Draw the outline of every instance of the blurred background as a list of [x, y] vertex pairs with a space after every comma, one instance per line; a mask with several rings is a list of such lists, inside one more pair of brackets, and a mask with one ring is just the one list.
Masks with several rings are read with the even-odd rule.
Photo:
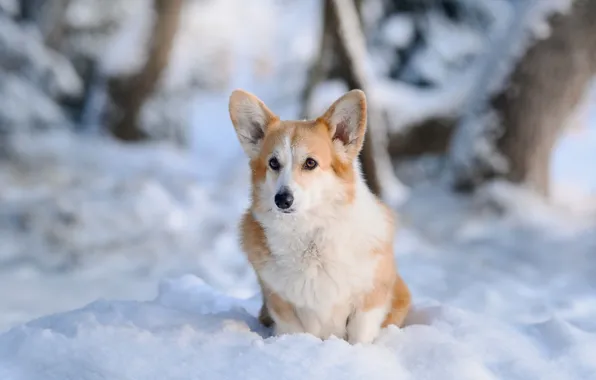
[[[403, 230], [395, 245], [400, 267], [416, 297], [437, 299], [481, 312], [504, 315], [521, 308], [530, 319], [552, 307], [570, 311], [594, 290], [596, 240], [594, 236], [596, 177], [596, 1], [553, 0], [0, 0], [0, 331], [42, 315], [80, 307], [99, 298], [147, 300], [155, 296], [161, 279], [192, 272], [223, 292], [246, 298], [257, 292], [254, 276], [238, 247], [237, 222], [249, 200], [248, 166], [229, 120], [227, 107], [230, 91], [240, 87], [257, 95], [282, 118], [318, 117], [340, 94], [355, 87], [365, 91], [369, 104], [369, 130], [361, 158], [368, 186], [399, 211]], [[596, 313], [594, 297], [578, 313]]]

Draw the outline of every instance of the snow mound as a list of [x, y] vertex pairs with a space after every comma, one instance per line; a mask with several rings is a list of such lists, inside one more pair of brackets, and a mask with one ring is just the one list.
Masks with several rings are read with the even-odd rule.
[[263, 379], [268, 378], [291, 379], [360, 379], [364, 377], [378, 379], [538, 379], [589, 379], [596, 373], [596, 364], [590, 359], [596, 352], [596, 334], [584, 331], [557, 318], [523, 326], [509, 327], [497, 321], [458, 309], [433, 303], [418, 304], [410, 314], [407, 326], [402, 329], [391, 327], [385, 329], [374, 345], [352, 345], [336, 338], [324, 341], [306, 334], [274, 337], [257, 323], [258, 297], [245, 300], [228, 297], [215, 291], [198, 278], [191, 275], [163, 282], [156, 300], [148, 302], [111, 302], [100, 300], [74, 311], [48, 316], [12, 329], [0, 336], [0, 378], [7, 380], [60, 379], [74, 378], [82, 380], [104, 378], [135, 379], [238, 379]]

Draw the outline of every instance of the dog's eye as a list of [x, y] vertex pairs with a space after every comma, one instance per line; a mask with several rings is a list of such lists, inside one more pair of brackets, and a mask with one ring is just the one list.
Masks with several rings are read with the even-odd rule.
[[281, 165], [280, 164], [277, 158], [273, 157], [269, 160], [269, 165], [271, 169], [276, 171], [279, 170]]
[[314, 159], [310, 158], [308, 158], [305, 160], [304, 167], [306, 170], [312, 170], [317, 167], [318, 163]]

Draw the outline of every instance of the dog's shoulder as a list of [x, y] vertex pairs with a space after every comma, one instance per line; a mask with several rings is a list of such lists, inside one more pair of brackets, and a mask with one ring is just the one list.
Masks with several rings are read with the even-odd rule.
[[247, 210], [241, 219], [240, 226], [240, 231], [241, 247], [247, 255], [250, 262], [257, 268], [263, 265], [266, 260], [270, 257], [271, 253], [267, 243], [267, 239], [263, 227], [255, 218], [250, 210]]

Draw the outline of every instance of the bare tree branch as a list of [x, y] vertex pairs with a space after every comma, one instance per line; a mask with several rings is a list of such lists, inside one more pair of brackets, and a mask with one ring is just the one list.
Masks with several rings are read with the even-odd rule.
[[[340, 68], [337, 73], [347, 84], [350, 89], [360, 89], [370, 95], [372, 90], [365, 66], [366, 58], [366, 44], [356, 3], [352, 0], [326, 0], [324, 14], [324, 30], [321, 40], [320, 57], [311, 70], [310, 77], [303, 95], [304, 106], [306, 105], [316, 84], [331, 75], [333, 59], [337, 59]], [[395, 176], [387, 147], [388, 143], [386, 120], [382, 109], [376, 106], [369, 95], [367, 136], [360, 156], [363, 172], [369, 187], [374, 193], [391, 202], [397, 201], [403, 191], [403, 186]]]
[[156, 22], [153, 29], [150, 48], [147, 61], [139, 73], [131, 78], [114, 78], [110, 80], [109, 89], [112, 100], [117, 108], [115, 118], [110, 127], [112, 133], [120, 139], [130, 141], [140, 140], [147, 137], [145, 132], [140, 129], [138, 117], [144, 103], [154, 90], [163, 71], [167, 65], [174, 38], [178, 29], [183, 0], [154, 0], [154, 5], [157, 16]]
[[524, 184], [545, 196], [549, 194], [549, 172], [551, 153], [565, 125], [565, 121], [578, 104], [596, 70], [596, 1], [588, 0], [576, 0], [570, 13], [554, 15], [551, 22], [552, 30], [549, 38], [540, 40], [528, 49], [510, 77], [505, 90], [494, 97], [490, 102], [495, 120], [502, 128], [503, 134], [497, 141], [497, 148], [507, 160], [507, 169], [504, 173], [487, 166], [479, 165], [470, 171], [464, 171], [456, 180], [456, 188], [468, 189], [488, 178], [503, 176], [512, 182]]

